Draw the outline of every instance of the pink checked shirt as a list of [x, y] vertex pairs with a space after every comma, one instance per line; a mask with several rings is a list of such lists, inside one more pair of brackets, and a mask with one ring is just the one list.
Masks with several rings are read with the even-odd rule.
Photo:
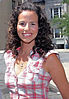
[[[5, 61], [7, 68], [5, 74], [5, 83], [9, 89], [10, 94], [10, 98], [13, 99], [48, 99], [49, 83], [51, 79], [51, 77], [49, 73], [45, 71], [42, 67], [42, 64], [44, 60], [41, 56], [41, 58], [39, 58], [39, 54], [38, 53], [34, 54], [32, 58], [30, 58], [29, 56], [28, 61], [26, 68], [17, 76], [16, 75], [14, 67], [14, 64], [16, 59], [14, 58], [13, 57], [11, 50], [7, 51], [4, 55]], [[50, 54], [55, 53], [57, 53], [53, 50], [49, 51], [45, 56], [47, 58]]]

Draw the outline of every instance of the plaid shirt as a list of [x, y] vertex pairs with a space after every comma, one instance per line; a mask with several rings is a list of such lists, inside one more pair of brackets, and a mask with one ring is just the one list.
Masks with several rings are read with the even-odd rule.
[[[14, 67], [14, 64], [16, 59], [14, 58], [13, 57], [11, 50], [10, 50], [8, 51], [7, 51], [4, 55], [6, 66], [7, 66], [5, 74], [5, 83], [9, 89], [10, 94], [10, 98], [13, 99], [48, 99], [49, 83], [51, 79], [51, 77], [49, 73], [43, 70], [45, 69], [42, 68], [42, 64], [44, 60], [43, 58], [39, 58], [39, 57], [38, 53], [34, 54], [31, 59], [29, 56], [28, 61], [26, 68], [17, 76], [16, 75]], [[52, 50], [46, 54], [46, 57], [52, 53], [56, 53]]]

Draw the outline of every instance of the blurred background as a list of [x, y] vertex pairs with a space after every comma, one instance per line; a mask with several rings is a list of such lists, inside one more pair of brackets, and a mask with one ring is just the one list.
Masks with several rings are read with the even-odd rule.
[[[51, 25], [51, 31], [52, 31], [54, 36], [53, 41], [53, 42], [55, 45], [55, 50], [59, 53], [61, 62], [62, 62], [63, 66], [65, 70], [66, 75], [69, 82], [69, 27], [68, 29], [69, 25], [69, 0], [0, 0], [0, 87], [2, 98], [3, 99], [10, 99], [9, 94], [9, 92], [4, 83], [4, 75], [6, 67], [5, 65], [4, 58], [4, 51], [6, 43], [6, 39], [8, 31], [8, 23], [11, 12], [15, 7], [17, 5], [21, 3], [22, 2], [26, 1], [30, 1], [35, 3], [42, 7], [42, 8], [48, 19], [48, 21]], [[51, 81], [50, 84], [49, 99], [62, 99], [61, 95], [60, 95], [59, 91], [53, 81]], [[1, 99], [1, 96], [0, 98]]]

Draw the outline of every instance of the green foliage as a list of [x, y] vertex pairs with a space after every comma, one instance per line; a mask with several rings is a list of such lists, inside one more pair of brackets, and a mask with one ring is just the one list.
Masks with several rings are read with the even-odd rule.
[[51, 20], [51, 26], [55, 26], [60, 29], [61, 27], [62, 31], [62, 35], [64, 35], [69, 36], [69, 14], [64, 14], [61, 18], [55, 17], [55, 18]]
[[63, 3], [68, 3], [69, 5], [69, 0], [63, 0]]

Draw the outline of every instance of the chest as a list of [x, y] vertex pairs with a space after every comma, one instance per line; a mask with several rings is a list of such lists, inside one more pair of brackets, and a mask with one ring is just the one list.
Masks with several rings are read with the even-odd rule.
[[35, 84], [39, 84], [43, 83], [41, 82], [46, 83], [47, 80], [47, 83], [50, 79], [50, 75], [46, 72], [43, 70], [42, 66], [43, 60], [42, 59], [35, 61], [34, 61], [30, 59], [29, 60], [26, 67], [22, 70], [24, 71], [20, 71], [22, 72], [18, 74], [20, 75], [17, 76], [14, 69], [14, 65], [12, 64], [11, 68], [9, 63], [9, 69], [8, 67], [5, 73], [5, 82], [8, 86], [8, 83], [11, 87], [12, 86], [15, 85], [13, 86], [20, 85], [20, 86], [27, 85], [31, 85], [35, 83]]

